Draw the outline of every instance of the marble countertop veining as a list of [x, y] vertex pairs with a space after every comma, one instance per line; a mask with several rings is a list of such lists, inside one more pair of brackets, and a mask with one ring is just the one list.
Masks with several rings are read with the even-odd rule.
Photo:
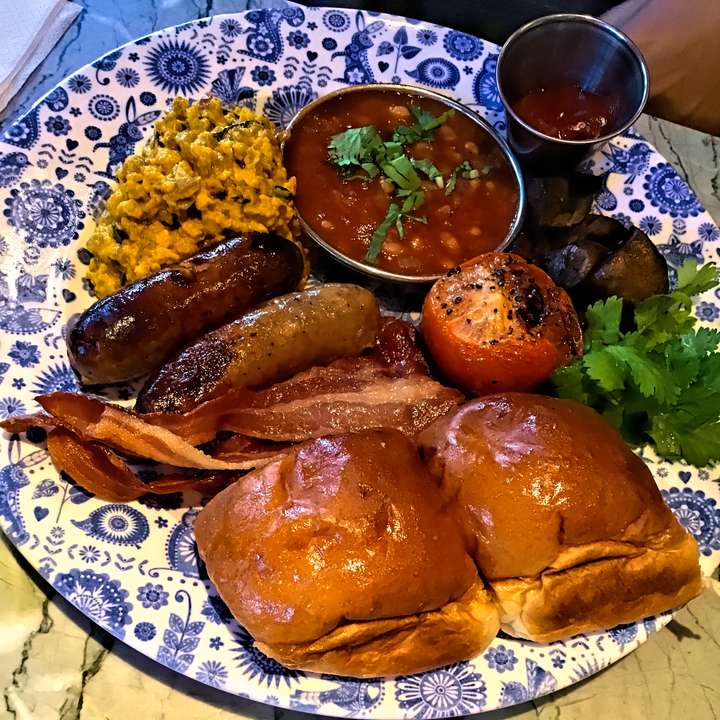
[[[284, 711], [237, 698], [184, 678], [137, 653], [98, 628], [62, 599], [22, 560], [3, 538], [0, 542], [0, 683], [3, 689], [0, 720], [126, 720], [130, 717], [194, 720], [226, 720], [241, 717], [257, 720], [301, 720], [302, 713]], [[716, 719], [720, 713], [720, 597], [709, 591], [685, 607], [667, 627], [628, 657], [578, 685], [530, 703], [482, 716], [489, 720], [539, 718], [572, 720], [591, 717], [635, 720]], [[272, 4], [275, 0], [79, 0], [84, 11], [0, 117], [0, 126], [23, 112], [64, 77], [111, 49], [151, 31], [199, 17]], [[720, 139], [644, 116], [637, 127], [689, 182], [715, 220], [720, 223]]]

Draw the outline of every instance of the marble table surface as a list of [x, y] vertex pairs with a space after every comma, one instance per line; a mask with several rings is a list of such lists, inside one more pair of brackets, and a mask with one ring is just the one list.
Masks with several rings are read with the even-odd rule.
[[[239, 717], [261, 720], [300, 720], [301, 713], [283, 711], [233, 697], [180, 676], [147, 659], [99, 629], [55, 593], [2, 539], [0, 543], [0, 680], [4, 702], [0, 702], [0, 720], [110, 720], [178, 718], [185, 720], [228, 720]], [[670, 624], [624, 660], [576, 686], [524, 705], [484, 715], [489, 720], [535, 718], [572, 720], [591, 717], [630, 720], [716, 719], [720, 712], [720, 597], [709, 590], [676, 615]], [[153, 30], [212, 14], [242, 10], [250, 6], [267, 6], [271, 0], [78, 0], [83, 7], [82, 13], [6, 110], [0, 114], [0, 126], [27, 109], [37, 98], [76, 69], [117, 46]], [[644, 116], [637, 127], [684, 176], [716, 221], [720, 223], [720, 140], [664, 121]]]

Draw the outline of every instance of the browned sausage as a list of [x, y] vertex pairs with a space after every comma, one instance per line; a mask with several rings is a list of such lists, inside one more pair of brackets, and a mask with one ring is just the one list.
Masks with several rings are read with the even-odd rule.
[[327, 284], [273, 299], [250, 311], [241, 318], [212, 332], [187, 348], [148, 381], [138, 396], [136, 409], [141, 412], [185, 412], [230, 388], [252, 388], [264, 386], [284, 379], [313, 366], [326, 364], [340, 357], [355, 355], [374, 344], [379, 322], [379, 308], [374, 295], [366, 289], [350, 284]]
[[87, 383], [107, 383], [125, 380], [145, 374], [157, 368], [188, 344], [207, 332], [237, 317], [253, 305], [296, 288], [303, 277], [304, 261], [301, 251], [294, 243], [274, 235], [260, 235], [232, 239], [136, 282], [95, 303], [81, 315], [68, 336], [68, 350], [71, 363]]

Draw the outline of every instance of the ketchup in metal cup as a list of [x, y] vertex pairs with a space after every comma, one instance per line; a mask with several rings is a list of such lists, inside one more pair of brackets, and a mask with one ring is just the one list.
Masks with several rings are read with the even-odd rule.
[[534, 90], [523, 96], [514, 107], [517, 114], [524, 122], [546, 135], [565, 140], [590, 140], [598, 138], [607, 132], [607, 128], [612, 125], [616, 108], [612, 97], [587, 91], [576, 85], [558, 85]]

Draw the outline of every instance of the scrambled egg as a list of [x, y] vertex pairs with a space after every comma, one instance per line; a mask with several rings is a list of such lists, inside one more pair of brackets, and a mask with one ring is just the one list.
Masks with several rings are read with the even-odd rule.
[[88, 275], [99, 298], [115, 292], [123, 285], [141, 278], [217, 242], [244, 232], [273, 232], [292, 240], [299, 234], [299, 228], [292, 199], [295, 193], [295, 178], [287, 178], [275, 129], [271, 122], [245, 108], [225, 109], [217, 98], [191, 103], [178, 96], [169, 112], [157, 122], [153, 137], [140, 153], [127, 158], [118, 172], [118, 186], [108, 198], [106, 208], [87, 246], [92, 255]]

